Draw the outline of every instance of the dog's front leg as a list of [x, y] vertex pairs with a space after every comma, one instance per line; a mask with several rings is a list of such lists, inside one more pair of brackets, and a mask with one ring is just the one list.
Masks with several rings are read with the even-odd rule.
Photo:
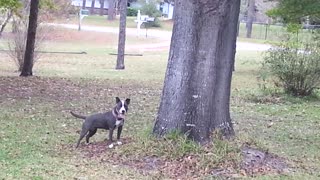
[[124, 126], [119, 126], [117, 130], [117, 143], [118, 145], [122, 145], [122, 142], [120, 140], [121, 133], [122, 131], [122, 127]]
[[113, 130], [115, 129], [110, 129], [109, 132], [109, 142], [108, 140], [109, 144], [108, 142], [109, 146], [107, 147], [112, 148], [113, 148], [114, 144], [113, 146], [113, 139], [112, 141], [113, 135]]

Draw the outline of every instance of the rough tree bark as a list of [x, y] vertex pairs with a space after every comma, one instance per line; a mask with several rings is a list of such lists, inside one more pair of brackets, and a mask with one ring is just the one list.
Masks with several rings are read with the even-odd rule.
[[108, 3], [109, 3], [108, 12], [108, 20], [114, 20], [115, 18], [115, 0], [109, 0]]
[[255, 0], [249, 0], [248, 3], [247, 19], [246, 25], [246, 29], [247, 31], [246, 36], [247, 38], [251, 38], [252, 34], [252, 27], [255, 16]]
[[90, 11], [90, 14], [94, 14], [95, 6], [95, 0], [92, 0]]
[[234, 132], [230, 116], [229, 108], [231, 79], [235, 56], [237, 27], [240, 5], [240, 0], [175, 0], [175, 8], [174, 25], [167, 68], [160, 106], [154, 127], [153, 132], [158, 137], [162, 136], [174, 130], [177, 130], [187, 134], [193, 140], [203, 143], [208, 141], [211, 137], [213, 130], [219, 130], [226, 137], [234, 136]]
[[119, 33], [118, 50], [117, 60], [116, 69], [120, 70], [121, 69], [125, 69], [124, 60], [125, 49], [126, 31], [126, 26], [127, 8], [127, 0], [120, 0], [120, 18]]
[[26, 48], [24, 56], [24, 62], [22, 70], [20, 76], [32, 76], [32, 72], [34, 56], [35, 43], [36, 37], [37, 24], [38, 18], [39, 4], [39, 0], [34, 0], [30, 1], [30, 10], [28, 28], [28, 32], [27, 37]]
[[86, 9], [86, 0], [83, 0], [82, 3], [82, 9]]
[[100, 10], [99, 15], [102, 16], [103, 16], [104, 12], [104, 0], [100, 0]]

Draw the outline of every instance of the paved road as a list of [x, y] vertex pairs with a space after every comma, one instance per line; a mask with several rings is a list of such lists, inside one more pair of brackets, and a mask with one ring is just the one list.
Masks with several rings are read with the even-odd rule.
[[[268, 50], [271, 46], [267, 44], [263, 44], [244, 42], [237, 42], [237, 50], [259, 51], [264, 51]], [[161, 43], [159, 43], [159, 46], [163, 48], [165, 45], [169, 46], [171, 36], [171, 32], [167, 31], [163, 31], [159, 30], [149, 29], [147, 35], [148, 33], [148, 37], [154, 38], [158, 38], [162, 39], [167, 42]], [[119, 29], [114, 27], [89, 26], [83, 25], [82, 25], [81, 29], [83, 30], [81, 31], [86, 31], [105, 32], [118, 34]], [[71, 29], [78, 29], [78, 25], [72, 24], [60, 24], [48, 23], [47, 25], [66, 28]], [[133, 28], [127, 28], [126, 31], [127, 35], [133, 36], [137, 36], [137, 29]], [[142, 37], [143, 36], [145, 35], [145, 29], [142, 29], [140, 33]], [[157, 44], [153, 44], [154, 49]]]

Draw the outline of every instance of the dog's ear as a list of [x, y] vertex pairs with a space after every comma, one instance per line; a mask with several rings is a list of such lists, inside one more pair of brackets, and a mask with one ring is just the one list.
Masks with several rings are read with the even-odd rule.
[[125, 101], [128, 106], [130, 103], [130, 99], [128, 97]]
[[116, 103], [119, 103], [121, 101], [119, 97], [116, 97]]

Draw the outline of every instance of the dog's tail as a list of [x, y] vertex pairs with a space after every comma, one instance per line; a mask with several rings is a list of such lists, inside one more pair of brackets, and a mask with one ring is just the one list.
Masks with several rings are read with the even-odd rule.
[[86, 116], [80, 115], [75, 113], [71, 111], [70, 112], [74, 117], [82, 119], [86, 119]]

